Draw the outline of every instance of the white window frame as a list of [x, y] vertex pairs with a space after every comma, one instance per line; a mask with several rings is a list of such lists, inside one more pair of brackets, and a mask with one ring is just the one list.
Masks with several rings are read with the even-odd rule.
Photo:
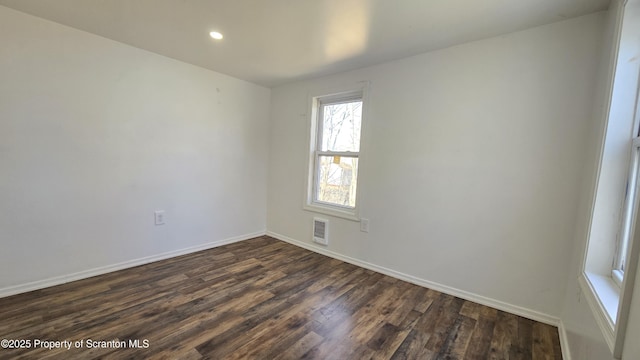
[[[305, 192], [305, 201], [303, 205], [303, 209], [314, 212], [333, 216], [353, 221], [360, 221], [359, 217], [361, 180], [362, 156], [364, 142], [365, 124], [367, 120], [367, 95], [368, 82], [363, 85], [327, 91], [309, 96], [310, 109], [309, 136], [309, 150], [308, 171]], [[360, 152], [352, 152], [320, 151], [319, 147], [322, 140], [322, 106], [328, 104], [335, 104], [354, 101], [358, 100], [362, 102], [362, 119], [360, 139]], [[338, 156], [358, 159], [358, 167], [356, 177], [357, 184], [355, 197], [356, 199], [355, 208], [319, 201], [315, 199], [316, 190], [318, 185], [318, 163], [320, 156]]]

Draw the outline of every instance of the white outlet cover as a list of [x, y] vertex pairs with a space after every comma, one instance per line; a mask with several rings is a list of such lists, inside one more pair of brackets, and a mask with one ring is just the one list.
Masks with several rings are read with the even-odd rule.
[[361, 218], [360, 223], [360, 228], [361, 232], [369, 232], [369, 219]]
[[165, 214], [163, 210], [159, 210], [154, 212], [154, 219], [155, 225], [163, 225], [165, 222]]

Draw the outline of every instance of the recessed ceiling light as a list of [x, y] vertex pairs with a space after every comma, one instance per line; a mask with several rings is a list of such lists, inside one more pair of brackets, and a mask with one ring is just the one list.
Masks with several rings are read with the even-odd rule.
[[218, 40], [222, 39], [223, 37], [224, 36], [220, 33], [215, 31], [211, 31], [213, 32], [210, 32], [210, 36], [215, 39]]

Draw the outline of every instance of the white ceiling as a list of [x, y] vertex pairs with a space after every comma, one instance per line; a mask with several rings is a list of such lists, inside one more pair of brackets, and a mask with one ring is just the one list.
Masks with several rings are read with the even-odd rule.
[[[179, 60], [269, 87], [296, 80], [335, 73], [380, 63], [454, 45], [541, 25], [606, 9], [611, 0], [0, 0], [2, 5]], [[208, 36], [211, 30], [219, 30], [226, 37], [221, 41], [215, 41]]]

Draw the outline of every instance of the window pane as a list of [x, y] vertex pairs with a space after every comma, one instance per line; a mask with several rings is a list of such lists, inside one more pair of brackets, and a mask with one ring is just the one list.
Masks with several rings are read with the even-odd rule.
[[321, 151], [345, 151], [359, 152], [362, 111], [362, 101], [359, 100], [350, 102], [333, 104], [323, 105], [323, 117], [322, 128]]
[[316, 200], [322, 202], [353, 208], [355, 208], [356, 198], [357, 172], [358, 158], [341, 156], [318, 156], [318, 175], [316, 193]]
[[[624, 274], [625, 265], [631, 234], [631, 229], [636, 216], [634, 212], [638, 198], [638, 177], [640, 173], [640, 153], [640, 149], [636, 148], [633, 158], [634, 162], [627, 183], [625, 198], [625, 205], [623, 211], [622, 233], [619, 240], [617, 257], [614, 269], [621, 270]], [[640, 231], [640, 229], [636, 229], [635, 231]]]

